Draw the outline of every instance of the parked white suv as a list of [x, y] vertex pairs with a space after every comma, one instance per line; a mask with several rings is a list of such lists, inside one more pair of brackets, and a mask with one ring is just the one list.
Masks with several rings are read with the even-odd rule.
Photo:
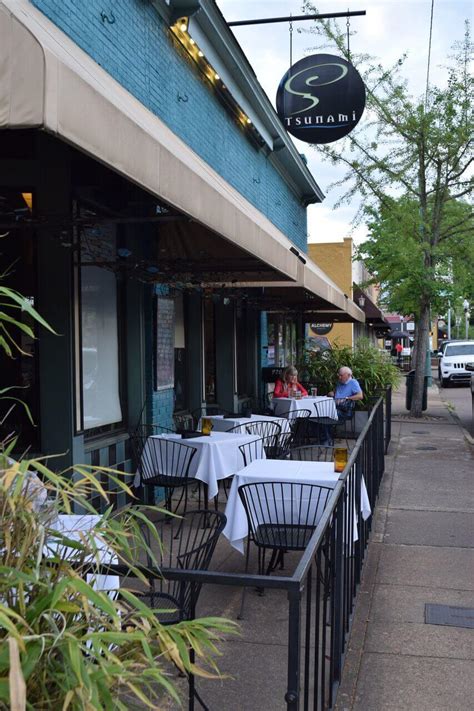
[[446, 387], [453, 382], [461, 382], [470, 383], [471, 373], [465, 368], [466, 364], [474, 360], [474, 341], [456, 341], [446, 345], [439, 365], [441, 377], [441, 386]]

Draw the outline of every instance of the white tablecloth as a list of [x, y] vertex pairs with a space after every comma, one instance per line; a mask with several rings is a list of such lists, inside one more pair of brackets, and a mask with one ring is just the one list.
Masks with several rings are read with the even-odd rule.
[[[309, 396], [298, 399], [294, 398], [273, 398], [271, 405], [276, 416], [288, 418], [288, 414], [304, 409], [310, 410], [312, 418], [316, 416], [316, 411], [314, 405], [316, 403], [329, 400], [324, 396], [318, 396], [314, 397]], [[328, 414], [324, 413], [324, 416], [329, 417], [337, 421], [338, 417], [334, 399], [331, 398], [328, 402]]]
[[[100, 516], [96, 515], [59, 515], [57, 519], [50, 524], [50, 527], [62, 533], [72, 540], [81, 541], [81, 532], [86, 533], [92, 530], [100, 521]], [[96, 576], [87, 574], [87, 583], [94, 579], [94, 586], [97, 590], [106, 591], [117, 591], [120, 586], [119, 577], [112, 575], [98, 575]], [[95, 544], [100, 554], [100, 562], [104, 564], [117, 564], [118, 560], [116, 556], [112, 554], [103, 541], [95, 537]], [[72, 548], [64, 547], [64, 554], [59, 548], [60, 544], [55, 541], [50, 541], [46, 544], [50, 549], [54, 546], [61, 554], [67, 557], [69, 549], [71, 552], [71, 558], [74, 552]]]
[[[334, 462], [304, 462], [288, 460], [255, 460], [235, 475], [231, 487], [225, 512], [227, 522], [223, 532], [234, 548], [244, 554], [244, 540], [248, 535], [248, 523], [246, 514], [238, 492], [239, 487], [248, 483], [269, 481], [294, 483], [315, 484], [334, 488], [340, 475], [334, 471]], [[371, 514], [371, 509], [364, 480], [362, 477], [361, 484], [361, 509], [362, 517], [366, 520]], [[354, 541], [358, 537], [356, 521], [354, 516]]]
[[246, 434], [245, 425], [259, 421], [273, 421], [280, 425], [282, 433], [290, 433], [290, 428], [288, 418], [263, 415], [252, 415], [250, 418], [246, 417], [228, 417], [224, 418], [221, 414], [217, 416], [211, 416], [208, 418], [212, 421], [213, 427], [213, 431], [219, 431], [223, 432], [240, 425], [242, 434]]
[[[239, 447], [244, 444], [250, 443], [258, 440], [257, 448], [259, 458], [264, 459], [265, 453], [260, 438], [255, 435], [221, 432], [212, 432], [210, 436], [205, 436], [186, 439], [182, 443], [195, 447], [197, 451], [191, 462], [189, 476], [197, 479], [208, 485], [208, 495], [210, 500], [218, 494], [218, 481], [233, 475], [243, 467], [244, 463], [243, 457]], [[145, 447], [159, 447], [163, 439], [176, 438], [181, 439], [181, 435], [172, 435], [149, 436]], [[135, 486], [139, 486], [140, 482], [139, 473], [135, 478]]]

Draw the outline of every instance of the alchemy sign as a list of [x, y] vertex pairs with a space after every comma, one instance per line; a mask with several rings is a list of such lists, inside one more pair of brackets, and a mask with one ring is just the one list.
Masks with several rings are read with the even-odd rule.
[[366, 97], [364, 83], [353, 65], [342, 58], [331, 55], [321, 54], [304, 58], [295, 64], [286, 72], [279, 85], [276, 101], [277, 112], [287, 131], [302, 141], [319, 144], [330, 143], [347, 135], [358, 123], [364, 110]]

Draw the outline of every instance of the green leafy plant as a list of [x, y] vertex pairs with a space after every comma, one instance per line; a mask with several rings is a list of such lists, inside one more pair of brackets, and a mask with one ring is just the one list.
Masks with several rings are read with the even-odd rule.
[[[220, 618], [209, 617], [165, 626], [129, 585], [121, 584], [119, 596], [100, 591], [97, 578], [105, 546], [108, 558], [127, 565], [127, 580], [135, 580], [142, 588], [148, 585], [147, 568], [137, 563], [148, 559], [156, 575], [160, 564], [154, 552], [163, 545], [149, 517], [160, 509], [129, 505], [117, 511], [110, 505], [109, 488], [117, 495], [122, 492], [134, 498], [122, 472], [77, 464], [69, 470], [58, 473], [49, 468], [41, 458], [13, 460], [17, 439], [14, 432], [0, 440], [0, 709], [45, 711], [52, 709], [127, 711], [134, 708], [160, 708], [167, 696], [180, 703], [179, 694], [170, 674], [176, 671], [209, 677], [220, 676], [215, 661], [221, 636], [236, 632], [236, 623]], [[17, 340], [18, 330], [34, 338], [33, 330], [16, 317], [18, 310], [27, 312], [32, 319], [54, 333], [23, 295], [0, 284], [0, 349], [8, 358], [21, 350]], [[53, 523], [59, 515], [78, 512], [97, 515], [90, 501], [95, 497], [105, 501], [107, 509], [90, 531], [82, 531], [78, 540], [58, 531]], [[0, 398], [13, 400], [12, 407], [22, 403], [8, 394], [11, 388], [0, 390]], [[47, 506], [39, 505], [40, 497], [47, 497]]]
[[[4, 285], [0, 284], [0, 348], [7, 357], [13, 358], [16, 353], [20, 353], [25, 356], [30, 356], [21, 347], [18, 341], [17, 332], [22, 332], [31, 338], [35, 338], [33, 329], [17, 317], [20, 313], [25, 313], [33, 320], [51, 332], [56, 333], [34, 308], [28, 299], [19, 292]], [[33, 419], [27, 405], [21, 398], [11, 394], [21, 388], [17, 386], [9, 386], [0, 389], [0, 400], [8, 402], [9, 408], [4, 416], [6, 419], [14, 407], [19, 406], [23, 408], [32, 423]], [[0, 278], [5, 278], [2, 274]]]
[[359, 407], [366, 408], [368, 400], [379, 394], [389, 386], [395, 387], [401, 378], [398, 370], [391, 362], [387, 354], [374, 346], [366, 339], [360, 339], [354, 347], [333, 345], [332, 349], [318, 353], [305, 349], [298, 365], [298, 369], [302, 380], [318, 387], [318, 393], [323, 394], [334, 390], [337, 380], [337, 373], [340, 367], [346, 366], [352, 369], [354, 377], [360, 382], [364, 395], [364, 399]]
[[[118, 561], [126, 564], [132, 577], [147, 586], [146, 572], [135, 564], [148, 552], [156, 572], [160, 565], [153, 552], [160, 546], [155, 527], [149, 520], [150, 510], [132, 505], [115, 512], [110, 505], [90, 532], [82, 532], [79, 540], [73, 540], [53, 527], [56, 514], [78, 510], [96, 515], [90, 503], [91, 493], [108, 500], [108, 494], [98, 481], [97, 469], [77, 465], [72, 472], [54, 473], [38, 459], [15, 462], [9, 458], [12, 441], [0, 457], [0, 708], [47, 710], [52, 708], [129, 710], [135, 706], [156, 708], [167, 694], [179, 702], [178, 694], [170, 678], [172, 668], [198, 675], [215, 676], [218, 672], [215, 664], [216, 644], [222, 635], [235, 631], [235, 623], [217, 618], [205, 618], [163, 627], [156, 615], [127, 585], [115, 599], [94, 584], [101, 560], [100, 548], [104, 547]], [[119, 490], [132, 494], [118, 472], [101, 469]], [[45, 508], [37, 505], [39, 488], [54, 496], [54, 501]], [[42, 476], [42, 483], [30, 474], [34, 470]], [[192, 648], [198, 661], [193, 663], [189, 654]]]

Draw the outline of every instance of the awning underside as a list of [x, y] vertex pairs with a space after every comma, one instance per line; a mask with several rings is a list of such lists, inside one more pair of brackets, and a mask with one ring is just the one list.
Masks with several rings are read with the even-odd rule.
[[364, 291], [358, 286], [354, 285], [353, 290], [353, 297], [355, 302], [358, 302], [361, 297], [365, 300], [364, 305], [360, 307], [365, 312], [366, 322], [375, 327], [381, 331], [383, 330], [390, 331], [390, 325], [386, 320], [382, 312]]
[[[333, 305], [315, 294], [300, 286], [289, 283], [287, 286], [274, 287], [270, 286], [245, 288], [244, 284], [240, 289], [225, 288], [222, 293], [229, 296], [238, 296], [246, 301], [251, 305], [263, 311], [283, 313], [290, 315], [301, 314], [305, 320], [311, 320], [317, 315], [318, 319], [327, 321], [353, 323], [361, 321], [344, 310], [335, 309]], [[214, 284], [214, 288], [218, 288], [218, 284]]]

